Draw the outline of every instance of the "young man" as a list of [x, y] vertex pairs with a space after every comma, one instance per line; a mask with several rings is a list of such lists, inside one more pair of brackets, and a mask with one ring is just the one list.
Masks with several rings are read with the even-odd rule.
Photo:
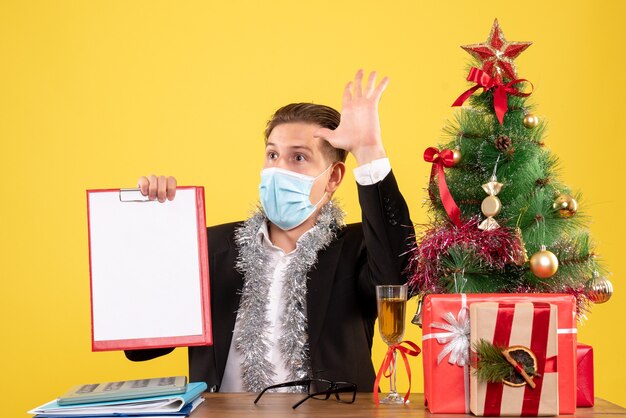
[[[371, 391], [375, 375], [371, 359], [371, 350], [376, 314], [375, 285], [405, 283], [406, 252], [414, 233], [407, 206], [399, 191], [383, 147], [378, 116], [378, 104], [388, 81], [386, 77], [376, 86], [376, 72], [371, 73], [364, 88], [361, 69], [344, 90], [342, 115], [330, 107], [303, 103], [288, 105], [278, 110], [268, 123], [266, 131], [266, 152], [259, 190], [262, 209], [248, 220], [208, 228], [208, 239], [214, 347], [189, 347], [190, 381], [206, 381], [210, 389], [226, 392], [259, 391], [272, 384], [307, 378], [319, 378], [355, 382], [361, 391]], [[352, 153], [359, 164], [355, 170], [363, 223], [343, 225], [343, 213], [331, 199], [344, 177], [346, 152]], [[139, 186], [144, 194], [162, 202], [175, 196], [176, 179], [152, 176], [139, 179]], [[168, 353], [171, 349], [126, 352], [130, 360], [145, 360]]]

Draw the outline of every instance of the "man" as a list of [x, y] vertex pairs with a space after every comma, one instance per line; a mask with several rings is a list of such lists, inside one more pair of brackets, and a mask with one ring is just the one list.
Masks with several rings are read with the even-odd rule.
[[[208, 228], [208, 239], [214, 347], [189, 347], [190, 381], [206, 381], [210, 389], [227, 392], [258, 391], [272, 384], [311, 377], [354, 382], [362, 392], [372, 390], [375, 375], [371, 360], [371, 350], [376, 314], [375, 285], [405, 283], [406, 252], [414, 232], [406, 203], [399, 191], [383, 147], [377, 106], [389, 80], [385, 78], [376, 86], [376, 73], [372, 72], [363, 88], [363, 71], [359, 69], [354, 80], [344, 88], [342, 115], [330, 107], [303, 103], [288, 105], [278, 110], [268, 123], [266, 131], [266, 152], [260, 187], [261, 210], [246, 221]], [[359, 166], [355, 169], [363, 223], [344, 226], [342, 212], [330, 198], [344, 179], [346, 151], [353, 154]], [[142, 193], [162, 202], [175, 196], [176, 179], [152, 176], [138, 180]], [[144, 360], [168, 353], [174, 349], [127, 351], [130, 360]]]

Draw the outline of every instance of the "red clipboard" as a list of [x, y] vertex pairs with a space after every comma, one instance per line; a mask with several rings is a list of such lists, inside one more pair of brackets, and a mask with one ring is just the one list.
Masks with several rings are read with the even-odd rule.
[[180, 346], [212, 345], [209, 274], [204, 195], [204, 187], [178, 187], [175, 199], [161, 203], [149, 200], [136, 189], [113, 189], [87, 190], [92, 330], [92, 351], [126, 350]]

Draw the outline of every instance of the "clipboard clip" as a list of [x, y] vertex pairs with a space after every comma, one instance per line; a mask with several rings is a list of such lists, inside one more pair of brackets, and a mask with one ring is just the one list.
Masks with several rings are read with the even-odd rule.
[[139, 188], [130, 188], [126, 189], [119, 189], [119, 198], [120, 202], [156, 202], [156, 200], [154, 201], [149, 200], [149, 197], [142, 194]]

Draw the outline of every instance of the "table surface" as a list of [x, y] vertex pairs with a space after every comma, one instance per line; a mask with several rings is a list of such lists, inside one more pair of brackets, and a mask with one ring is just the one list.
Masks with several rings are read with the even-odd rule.
[[[326, 400], [309, 399], [296, 409], [292, 409], [292, 405], [302, 399], [303, 395], [298, 394], [270, 393], [264, 394], [258, 404], [253, 404], [256, 394], [250, 393], [204, 393], [205, 401], [191, 414], [190, 418], [242, 417], [246, 418], [267, 417], [321, 416], [336, 417], [409, 417], [418, 418], [431, 416], [435, 418], [454, 417], [459, 418], [459, 414], [431, 414], [425, 409], [423, 394], [413, 393], [410, 397], [410, 403], [406, 405], [385, 405], [375, 406], [372, 393], [358, 393], [354, 404], [346, 404], [338, 402], [333, 398]], [[596, 405], [592, 408], [579, 408], [575, 417], [608, 417], [615, 416], [626, 417], [626, 409], [596, 397]]]

